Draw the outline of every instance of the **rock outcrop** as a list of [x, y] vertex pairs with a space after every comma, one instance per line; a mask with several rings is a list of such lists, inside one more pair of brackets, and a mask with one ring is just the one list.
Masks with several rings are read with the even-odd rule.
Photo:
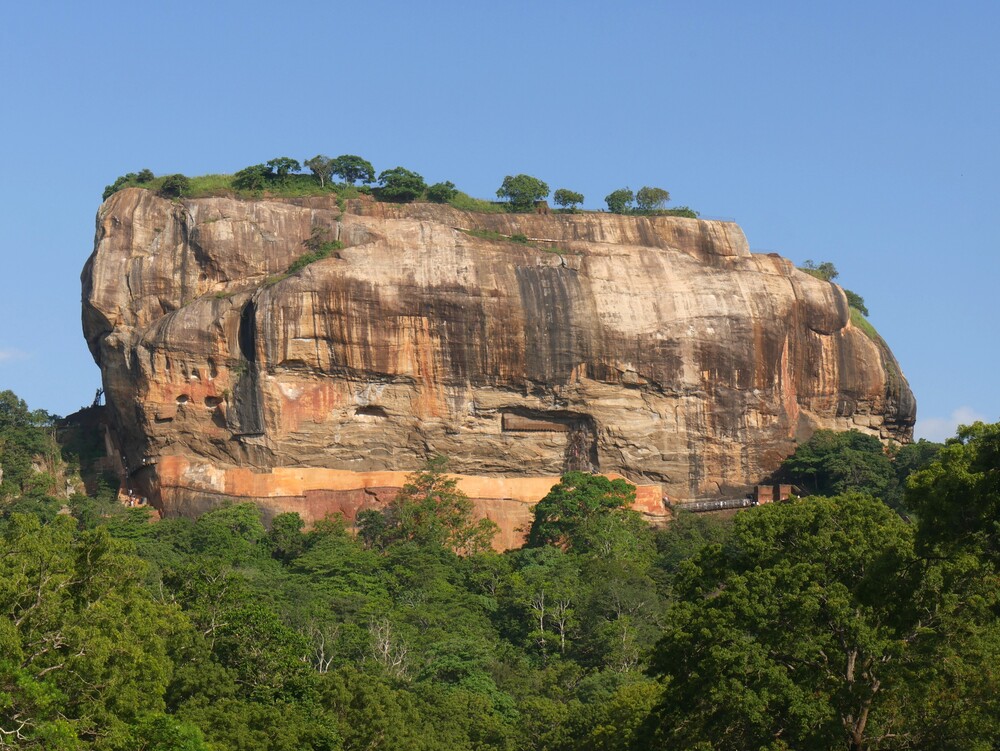
[[[851, 429], [902, 442], [910, 440], [916, 403], [886, 344], [853, 325], [843, 290], [798, 271], [783, 257], [752, 254], [739, 226], [724, 222], [601, 214], [474, 214], [434, 204], [399, 205], [330, 197], [246, 200], [223, 197], [168, 201], [142, 189], [126, 189], [110, 197], [99, 211], [95, 249], [83, 272], [83, 325], [88, 344], [102, 370], [105, 392], [131, 479], [165, 513], [193, 511], [227, 498], [251, 498], [273, 512], [301, 506], [307, 518], [383, 502], [398, 484], [396, 473], [416, 470], [433, 454], [447, 455], [455, 472], [467, 477], [485, 513], [501, 517], [504, 503], [530, 505], [532, 494], [510, 488], [575, 469], [614, 472], [680, 500], [740, 493], [772, 472], [816, 428]], [[292, 274], [285, 274], [317, 227], [344, 248]], [[666, 513], [647, 491], [646, 513]]]

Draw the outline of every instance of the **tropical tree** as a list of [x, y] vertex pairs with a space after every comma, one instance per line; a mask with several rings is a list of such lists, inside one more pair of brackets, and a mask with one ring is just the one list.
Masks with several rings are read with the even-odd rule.
[[126, 187], [145, 184], [154, 179], [154, 174], [148, 168], [144, 168], [137, 173], [128, 173], [119, 177], [110, 185], [106, 186], [102, 195], [102, 200], [106, 200], [111, 195], [120, 190]]
[[539, 179], [525, 174], [519, 174], [515, 176], [506, 176], [496, 194], [499, 198], [508, 200], [513, 211], [527, 211], [532, 209], [536, 201], [544, 199], [549, 193], [549, 188], [547, 184]]
[[600, 516], [613, 514], [626, 517], [635, 498], [635, 486], [622, 479], [612, 480], [604, 476], [575, 471], [563, 475], [561, 479], [534, 508], [534, 517], [528, 536], [528, 546], [553, 545], [576, 547], [582, 546]]
[[843, 432], [828, 430], [818, 430], [804, 443], [797, 447], [795, 453], [783, 462], [780, 473], [782, 479], [799, 487], [807, 494], [830, 496], [852, 491], [868, 493], [876, 497], [884, 498], [897, 486], [892, 463], [879, 439], [855, 430]]
[[474, 519], [472, 502], [457, 486], [457, 479], [446, 475], [447, 461], [445, 457], [438, 456], [430, 459], [422, 471], [410, 475], [397, 496], [386, 508], [384, 513], [370, 511], [359, 519], [361, 537], [374, 545], [384, 546], [401, 541], [410, 541], [425, 545], [438, 545], [458, 553], [469, 554], [488, 550], [498, 529], [495, 523], [487, 519]]
[[397, 167], [392, 169], [381, 172], [378, 177], [380, 185], [378, 197], [394, 201], [409, 202], [421, 196], [426, 188], [424, 180], [420, 174], [401, 167]]
[[291, 172], [297, 172], [301, 170], [301, 165], [297, 160], [287, 157], [278, 157], [270, 160], [266, 163], [271, 169], [280, 182]]
[[[104, 739], [97, 748], [139, 748], [145, 745], [135, 728], [163, 711], [163, 697], [172, 672], [167, 640], [187, 627], [176, 606], [155, 600], [143, 586], [146, 565], [104, 529], [78, 533], [75, 520], [65, 515], [43, 525], [33, 516], [15, 515], [4, 525], [0, 539], [0, 699], [0, 749], [90, 748], [96, 738]], [[185, 748], [205, 748], [196, 744]]]
[[605, 197], [608, 209], [611, 213], [622, 214], [627, 213], [631, 205], [636, 198], [632, 190], [626, 187], [614, 191]]
[[919, 540], [926, 550], [952, 554], [967, 551], [984, 558], [1000, 569], [1000, 423], [989, 424], [977, 422], [959, 427], [956, 437], [949, 439], [928, 467], [911, 474], [905, 499], [920, 516]]
[[[663, 698], [650, 719], [642, 748], [835, 749], [985, 748], [996, 729], [994, 700], [987, 698], [996, 685], [995, 671], [984, 670], [988, 655], [996, 653], [996, 628], [982, 630], [968, 615], [992, 583], [972, 597], [946, 593], [948, 577], [932, 564], [924, 564], [915, 556], [913, 528], [883, 504], [863, 496], [851, 495], [774, 504], [739, 514], [727, 544], [709, 546], [687, 563], [675, 584], [677, 601], [666, 612], [664, 633], [654, 652], [652, 671], [665, 680]], [[944, 711], [941, 701], [959, 703], [962, 712]]]
[[266, 164], [257, 164], [245, 168], [235, 173], [233, 177], [232, 184], [235, 189], [256, 192], [262, 191], [265, 187], [272, 174], [271, 167]]
[[186, 194], [190, 191], [190, 179], [182, 174], [176, 174], [165, 177], [159, 191], [160, 195], [167, 197], [174, 198], [180, 197]]
[[58, 450], [53, 438], [53, 417], [43, 410], [29, 410], [28, 405], [12, 391], [5, 390], [0, 393], [0, 466], [3, 470], [2, 481], [0, 485], [0, 500], [17, 496], [37, 486], [35, 465], [38, 459], [44, 459], [46, 464], [50, 464], [57, 456]]
[[356, 155], [341, 155], [332, 160], [332, 174], [340, 176], [345, 182], [351, 185], [360, 180], [364, 184], [372, 183], [375, 178], [374, 168], [370, 162]]
[[515, 601], [521, 608], [527, 627], [526, 639], [543, 655], [555, 651], [565, 655], [579, 622], [578, 610], [584, 591], [580, 577], [580, 560], [554, 546], [526, 549], [518, 558], [518, 567], [511, 581]]
[[305, 160], [304, 165], [319, 179], [322, 188], [328, 180], [329, 181], [334, 169], [334, 164], [332, 159], [323, 155], [317, 155], [309, 159]]
[[824, 281], [831, 281], [839, 276], [839, 272], [833, 263], [828, 261], [821, 262], [817, 265], [813, 260], [808, 259], [798, 269], [808, 274]]
[[458, 191], [453, 183], [448, 181], [433, 184], [427, 188], [426, 195], [428, 200], [437, 203], [447, 203], [456, 196]]
[[553, 199], [556, 204], [565, 208], [569, 208], [574, 213], [577, 205], [583, 203], [584, 199], [583, 194], [563, 188], [559, 188], [553, 194]]
[[843, 289], [847, 298], [848, 304], [850, 307], [854, 308], [867, 317], [869, 312], [865, 304], [864, 298], [851, 290]]
[[670, 193], [663, 188], [645, 186], [637, 191], [635, 195], [635, 199], [638, 209], [645, 211], [652, 211], [662, 208], [670, 199]]

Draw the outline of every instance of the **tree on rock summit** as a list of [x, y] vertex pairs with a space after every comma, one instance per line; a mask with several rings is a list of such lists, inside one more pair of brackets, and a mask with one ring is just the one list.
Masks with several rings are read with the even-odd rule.
[[670, 193], [663, 188], [645, 186], [637, 191], [635, 198], [638, 208], [643, 211], [651, 211], [663, 208], [664, 204], [670, 200]]
[[320, 181], [322, 188], [328, 180], [329, 181], [333, 173], [334, 167], [333, 160], [325, 155], [317, 155], [312, 158], [305, 160], [304, 164]]
[[378, 179], [381, 184], [378, 197], [392, 201], [410, 202], [421, 196], [426, 188], [426, 184], [422, 176], [417, 173], [401, 167], [397, 167], [380, 173]]
[[619, 214], [623, 214], [627, 213], [635, 198], [633, 191], [628, 188], [623, 188], [614, 191], [605, 197], [609, 212]]
[[356, 155], [342, 155], [332, 160], [332, 174], [339, 176], [348, 184], [353, 185], [359, 180], [365, 184], [373, 183], [375, 177], [374, 168], [370, 162]]
[[549, 188], [547, 184], [539, 179], [525, 174], [519, 174], [515, 176], [506, 176], [496, 194], [500, 198], [509, 200], [512, 210], [517, 211], [527, 211], [531, 209], [536, 201], [544, 199], [549, 193]]
[[577, 205], [583, 203], [584, 199], [583, 194], [563, 188], [555, 190], [553, 196], [554, 202], [558, 205], [568, 209], [575, 213]]

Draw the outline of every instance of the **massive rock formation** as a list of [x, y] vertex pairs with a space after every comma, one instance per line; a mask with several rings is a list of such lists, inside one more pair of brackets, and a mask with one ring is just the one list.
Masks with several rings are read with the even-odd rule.
[[[226, 498], [252, 498], [272, 511], [301, 507], [306, 517], [385, 501], [403, 472], [418, 469], [431, 454], [447, 455], [488, 514], [523, 519], [541, 477], [551, 479], [570, 468], [615, 472], [681, 500], [738, 493], [765, 477], [816, 428], [858, 429], [886, 440], [909, 441], [915, 413], [914, 399], [888, 347], [852, 324], [843, 291], [798, 271], [783, 257], [752, 254], [739, 226], [724, 222], [601, 214], [475, 214], [431, 204], [399, 205], [328, 197], [246, 200], [224, 197], [169, 201], [142, 189], [127, 189], [111, 196], [99, 211], [95, 250], [82, 273], [84, 334], [103, 375], [105, 391], [131, 479], [166, 513], [196, 511]], [[316, 231], [343, 243], [343, 249], [290, 275], [285, 273]], [[657, 490], [644, 494], [647, 514], [665, 512]]]

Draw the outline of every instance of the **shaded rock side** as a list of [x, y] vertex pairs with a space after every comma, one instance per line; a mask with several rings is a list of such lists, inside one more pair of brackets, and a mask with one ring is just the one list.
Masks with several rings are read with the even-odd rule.
[[[479, 215], [431, 204], [395, 205], [355, 199], [341, 209], [333, 197], [245, 200], [219, 197], [170, 202], [140, 188], [115, 193], [99, 210], [95, 248], [82, 273], [84, 334], [101, 372], [129, 474], [168, 513], [191, 504], [202, 474], [231, 471], [272, 474], [279, 468], [346, 470], [358, 473], [414, 471], [435, 453], [450, 456], [453, 472], [475, 478], [555, 477], [570, 468], [616, 473], [682, 500], [738, 493], [772, 473], [795, 446], [818, 428], [857, 429], [885, 440], [910, 441], [916, 409], [912, 394], [889, 348], [852, 325], [842, 289], [799, 272], [783, 257], [753, 254], [736, 224], [669, 217], [629, 217], [606, 214]], [[316, 226], [344, 244], [342, 251], [286, 276]], [[157, 465], [182, 458], [184, 471], [158, 472]]]

